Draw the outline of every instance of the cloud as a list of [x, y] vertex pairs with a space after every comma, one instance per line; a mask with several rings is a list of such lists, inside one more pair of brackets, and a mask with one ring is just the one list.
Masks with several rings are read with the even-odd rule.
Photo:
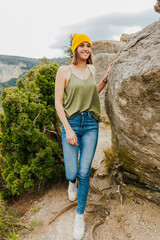
[[105, 40], [112, 40], [116, 39], [122, 35], [122, 33], [131, 33], [136, 32], [142, 29], [146, 26], [158, 20], [159, 18], [158, 14], [154, 12], [154, 9], [150, 9], [150, 10], [137, 13], [114, 13], [106, 15], [104, 15], [100, 17], [93, 18], [79, 24], [71, 25], [63, 27], [58, 35], [55, 43], [50, 46], [51, 49], [63, 49], [65, 46], [69, 46], [69, 36], [72, 35], [77, 32], [80, 33], [84, 33], [90, 36], [90, 37], [92, 41]]

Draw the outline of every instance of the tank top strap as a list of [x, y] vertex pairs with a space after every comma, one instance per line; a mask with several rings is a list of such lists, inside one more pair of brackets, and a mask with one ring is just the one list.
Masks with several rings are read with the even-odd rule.
[[70, 64], [69, 67], [69, 68], [72, 74], [72, 69]]
[[90, 67], [89, 67], [87, 63], [87, 67], [91, 73]]
[[88, 65], [87, 66], [88, 70], [89, 68], [90, 76], [91, 76], [95, 78], [93, 74], [93, 73]]

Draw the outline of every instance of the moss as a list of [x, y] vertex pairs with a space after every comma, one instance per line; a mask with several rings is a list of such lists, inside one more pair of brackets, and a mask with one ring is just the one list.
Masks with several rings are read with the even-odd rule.
[[135, 156], [131, 155], [126, 151], [123, 149], [119, 151], [118, 154], [118, 155], [120, 159], [123, 163], [123, 168], [129, 172], [135, 175], [137, 175], [137, 173], [135, 169], [136, 166], [138, 165], [139, 161]]
[[154, 192], [144, 189], [142, 189], [132, 185], [126, 185], [124, 189], [123, 187], [122, 194], [124, 199], [131, 198], [129, 199], [134, 199], [135, 201], [135, 197], [136, 197], [155, 203], [156, 205], [160, 205], [160, 193], [156, 192]]
[[128, 190], [128, 195], [132, 195], [137, 194], [138, 195], [145, 196], [146, 192], [144, 190], [131, 185], [127, 185], [126, 190]]
[[107, 172], [111, 172], [111, 171], [113, 168], [116, 162], [119, 162], [119, 159], [115, 148], [113, 146], [112, 148], [108, 148], [108, 149], [104, 151], [106, 157], [105, 162], [106, 170]]
[[118, 155], [122, 164], [122, 166], [121, 171], [124, 172], [128, 173], [133, 181], [135, 180], [139, 182], [141, 185], [145, 185], [145, 187], [153, 190], [154, 191], [160, 191], [159, 178], [160, 180], [160, 173], [159, 169], [155, 168], [155, 166], [150, 163], [144, 162], [132, 155], [123, 149], [121, 149], [120, 151], [119, 149]]
[[[146, 199], [155, 203], [158, 205], [160, 204], [160, 190], [159, 181], [160, 173], [158, 169], [157, 169], [149, 163], [145, 162], [144, 163], [134, 156], [130, 154], [125, 150], [121, 148], [121, 149], [116, 147], [116, 145], [112, 143], [112, 148], [105, 151], [106, 161], [106, 170], [110, 175], [115, 184], [121, 185], [123, 198], [133, 198], [137, 197], [139, 198]], [[122, 184], [124, 183], [125, 185]]]

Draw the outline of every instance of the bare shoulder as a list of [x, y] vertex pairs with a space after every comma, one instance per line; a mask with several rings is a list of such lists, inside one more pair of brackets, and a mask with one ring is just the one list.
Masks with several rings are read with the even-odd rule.
[[95, 65], [90, 64], [86, 65], [88, 66], [93, 75], [95, 75], [96, 70], [94, 66]]
[[59, 83], [63, 84], [64, 88], [65, 88], [70, 77], [71, 73], [70, 65], [68, 65], [64, 66], [66, 65], [62, 66], [58, 69], [56, 77], [56, 82]]
[[66, 65], [63, 65], [62, 67], [61, 65], [57, 72], [57, 74], [62, 74], [60, 75], [67, 74], [70, 70], [70, 69], [69, 65], [64, 66]]

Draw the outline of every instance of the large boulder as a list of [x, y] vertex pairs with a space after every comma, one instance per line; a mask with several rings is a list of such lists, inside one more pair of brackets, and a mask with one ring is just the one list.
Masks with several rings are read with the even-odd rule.
[[92, 50], [94, 55], [98, 54], [99, 53], [118, 53], [125, 44], [126, 43], [118, 41], [112, 40], [104, 40], [102, 41], [95, 41], [93, 42], [93, 46]]
[[[154, 200], [158, 203], [160, 203], [160, 180], [160, 20], [150, 25], [130, 38], [123, 48], [119, 53], [109, 74], [108, 83], [105, 100], [106, 110], [110, 120], [112, 132], [112, 139], [113, 145], [117, 150], [120, 160], [120, 170], [124, 179], [135, 186], [137, 186], [141, 189], [154, 193]], [[149, 195], [150, 200], [153, 195]]]

